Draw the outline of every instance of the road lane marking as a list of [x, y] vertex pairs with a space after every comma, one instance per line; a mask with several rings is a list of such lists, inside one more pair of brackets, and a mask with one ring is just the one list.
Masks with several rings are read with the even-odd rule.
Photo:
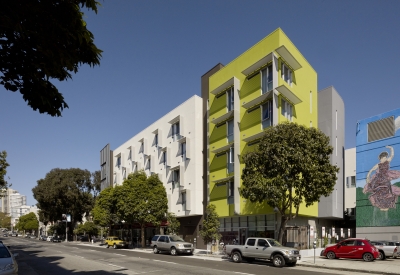
[[127, 256], [122, 254], [113, 253], [114, 255], [123, 256]]
[[85, 259], [85, 257], [77, 255], [74, 256], [79, 257]]
[[245, 273], [237, 272], [233, 272], [233, 273], [245, 275], [253, 275], [255, 274]]
[[177, 263], [165, 261], [159, 260], [151, 260], [153, 261], [166, 263], [173, 264], [177, 264]]

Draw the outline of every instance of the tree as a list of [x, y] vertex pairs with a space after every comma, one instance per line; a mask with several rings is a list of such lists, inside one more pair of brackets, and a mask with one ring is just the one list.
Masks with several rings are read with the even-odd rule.
[[4, 212], [0, 212], [0, 227], [2, 228], [6, 228], [10, 230], [11, 228], [11, 217], [5, 213]]
[[146, 224], [150, 223], [154, 225], [159, 225], [167, 213], [168, 209], [168, 203], [166, 191], [163, 183], [159, 180], [158, 175], [152, 175], [148, 178], [143, 170], [129, 175], [122, 185], [115, 187], [114, 192], [118, 217], [122, 220], [131, 224], [137, 222], [141, 228], [141, 244], [143, 248], [145, 245], [144, 231]]
[[92, 182], [93, 188], [92, 186], [93, 191], [93, 195], [95, 199], [99, 194], [101, 190], [101, 173], [100, 171], [96, 171], [91, 174], [92, 176]]
[[175, 214], [171, 212], [168, 212], [167, 215], [167, 221], [168, 225], [166, 231], [167, 234], [175, 234], [179, 231], [180, 225], [180, 223]]
[[38, 230], [39, 224], [39, 222], [36, 216], [33, 212], [31, 212], [29, 213], [24, 215], [20, 217], [18, 223], [16, 224], [16, 228], [19, 230], [32, 232], [30, 231], [34, 230]]
[[92, 222], [86, 222], [83, 224], [79, 224], [77, 228], [77, 229], [74, 230], [75, 235], [76, 234], [88, 234], [89, 236], [89, 241], [91, 238], [91, 236], [94, 236], [98, 235], [98, 227]]
[[83, 215], [89, 213], [92, 209], [94, 203], [93, 202], [91, 174], [88, 170], [84, 170], [77, 168], [64, 169], [56, 168], [47, 173], [44, 179], [37, 180], [37, 186], [32, 189], [34, 198], [36, 199], [38, 208], [45, 212], [47, 216], [46, 217], [51, 221], [61, 220], [63, 214], [71, 214], [72, 222], [71, 227], [74, 222], [82, 222]]
[[221, 239], [221, 233], [220, 235], [219, 230], [220, 224], [219, 217], [216, 211], [216, 206], [213, 204], [209, 204], [206, 209], [205, 218], [202, 225], [202, 229], [199, 232], [205, 243], [209, 243], [215, 240], [215, 241]]
[[33, 110], [37, 110], [41, 113], [46, 113], [52, 116], [61, 116], [61, 111], [68, 106], [62, 95], [50, 80], [54, 79], [60, 81], [72, 79], [71, 73], [77, 73], [80, 65], [85, 64], [92, 66], [100, 65], [101, 50], [96, 47], [93, 34], [87, 28], [86, 23], [83, 19], [84, 14], [80, 9], [85, 7], [97, 13], [97, 7], [99, 3], [94, 0], [34, 0], [28, 1], [16, 0], [2, 2], [0, 12], [0, 84], [10, 91], [15, 92], [19, 90], [24, 99]]
[[4, 197], [4, 194], [2, 194], [7, 188], [11, 186], [11, 185], [7, 184], [9, 183], [5, 180], [5, 176], [7, 172], [7, 168], [9, 165], [6, 160], [7, 156], [7, 152], [5, 151], [1, 151], [0, 154], [0, 190], [3, 190], [3, 192], [0, 192], [0, 199], [3, 195]]
[[255, 150], [244, 154], [243, 159], [245, 166], [242, 175], [242, 186], [240, 190], [241, 196], [253, 202], [265, 203], [280, 212], [281, 220], [278, 238], [281, 243], [287, 222], [297, 216], [301, 205], [307, 207], [319, 201], [321, 196], [328, 196], [333, 190], [337, 177], [338, 168], [330, 163], [330, 157], [333, 150], [329, 143], [329, 137], [316, 128], [310, 128], [294, 123], [283, 123], [276, 126], [267, 128], [263, 137]]
[[110, 226], [118, 221], [116, 213], [116, 202], [114, 196], [114, 187], [108, 187], [99, 193], [96, 199], [94, 208], [91, 212], [93, 217], [93, 222], [101, 227], [105, 227]]

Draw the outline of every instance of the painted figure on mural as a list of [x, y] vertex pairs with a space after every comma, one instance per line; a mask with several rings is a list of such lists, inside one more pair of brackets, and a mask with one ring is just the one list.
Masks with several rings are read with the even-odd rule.
[[[392, 146], [386, 146], [386, 148], [390, 149], [390, 154], [386, 151], [381, 152], [379, 155], [379, 163], [373, 166], [369, 172], [366, 179], [366, 184], [363, 190], [364, 193], [371, 193], [369, 199], [372, 205], [379, 208], [383, 211], [387, 211], [391, 208], [395, 208], [397, 200], [400, 195], [400, 188], [391, 184], [391, 181], [395, 179], [400, 178], [400, 171], [394, 170], [390, 170], [390, 163], [394, 156], [394, 150]], [[370, 175], [375, 172], [372, 176]]]

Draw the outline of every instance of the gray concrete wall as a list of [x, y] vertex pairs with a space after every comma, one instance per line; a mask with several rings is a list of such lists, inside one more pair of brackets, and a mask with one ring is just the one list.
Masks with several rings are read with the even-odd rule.
[[331, 157], [331, 163], [337, 166], [340, 170], [337, 176], [338, 178], [333, 191], [330, 196], [321, 198], [319, 205], [319, 218], [325, 218], [342, 219], [344, 210], [344, 151], [345, 111], [344, 102], [333, 86], [327, 88], [322, 90], [318, 93], [318, 128], [328, 136], [330, 137], [330, 144], [333, 148], [333, 153]]

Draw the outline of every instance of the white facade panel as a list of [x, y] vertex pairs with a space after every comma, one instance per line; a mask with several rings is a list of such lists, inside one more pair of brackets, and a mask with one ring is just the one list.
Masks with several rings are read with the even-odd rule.
[[[133, 172], [143, 169], [148, 176], [154, 173], [158, 174], [166, 189], [169, 202], [169, 212], [173, 212], [179, 217], [198, 215], [203, 215], [203, 206], [202, 202], [203, 194], [203, 182], [202, 177], [203, 173], [202, 158], [202, 139], [203, 135], [202, 124], [202, 99], [195, 95], [177, 107], [117, 148], [113, 150], [114, 158], [114, 176], [116, 185], [121, 185], [123, 181], [124, 171], [122, 168], [122, 163], [126, 168], [126, 177]], [[180, 184], [172, 184], [172, 174], [174, 169], [179, 169]], [[186, 193], [186, 208], [182, 203], [182, 193]], [[124, 157], [119, 168], [117, 157]]]
[[345, 150], [345, 170], [344, 168], [345, 176], [345, 208], [355, 208], [356, 206], [356, 185], [352, 186], [351, 182], [351, 178], [354, 177], [354, 181], [355, 183], [356, 171], [356, 148], [353, 148]]

